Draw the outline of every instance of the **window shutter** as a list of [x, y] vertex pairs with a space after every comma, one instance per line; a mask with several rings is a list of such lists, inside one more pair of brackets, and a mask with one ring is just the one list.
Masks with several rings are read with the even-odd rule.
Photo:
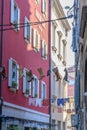
[[11, 87], [12, 87], [12, 61], [13, 60], [9, 59], [8, 70], [8, 86]]
[[32, 41], [32, 27], [30, 25], [30, 44]]
[[35, 94], [35, 78], [32, 82], [32, 95], [34, 98]]
[[41, 84], [41, 97], [43, 100], [43, 81]]
[[46, 43], [46, 58], [47, 60], [48, 51], [48, 47]]
[[25, 16], [24, 23], [24, 38], [27, 38], [27, 18]]
[[10, 18], [12, 25], [14, 22], [14, 0], [11, 0], [11, 18], [10, 16], [11, 20]]
[[38, 81], [36, 77], [35, 80], [35, 94], [38, 94]]
[[42, 0], [42, 11], [44, 14], [45, 10], [45, 3], [44, 5], [45, 1], [46, 0]]
[[23, 72], [23, 93], [25, 93], [26, 89], [26, 69], [24, 67]]
[[38, 52], [40, 49], [40, 34], [38, 34]]
[[17, 91], [19, 88], [19, 65], [17, 65]]
[[20, 30], [20, 9], [18, 7], [18, 30]]
[[45, 98], [47, 98], [46, 93], [46, 83], [45, 86]]
[[36, 43], [36, 30], [34, 28], [33, 33], [33, 47], [35, 47]]
[[38, 81], [38, 98], [39, 96], [39, 79]]
[[42, 57], [44, 57], [44, 40], [42, 40]]

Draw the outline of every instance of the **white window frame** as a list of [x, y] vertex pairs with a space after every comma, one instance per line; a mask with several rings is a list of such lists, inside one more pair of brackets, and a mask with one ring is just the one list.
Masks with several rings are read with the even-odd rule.
[[46, 0], [42, 0], [42, 13], [45, 14], [46, 14], [47, 10], [47, 4]]
[[28, 97], [29, 96], [31, 96], [31, 82], [29, 82], [29, 76], [26, 74], [30, 71], [28, 69], [24, 68], [23, 71], [23, 91], [24, 95]]
[[[41, 96], [42, 100], [47, 98], [47, 96], [46, 93], [47, 95], [46, 91], [47, 87], [46, 89], [46, 84], [43, 80], [41, 83]], [[45, 91], [44, 92], [44, 90], [45, 90]]]
[[[18, 90], [19, 88], [19, 66], [15, 60], [11, 58], [10, 58], [8, 62], [9, 62], [8, 65], [8, 84], [9, 88], [12, 88], [14, 90]], [[15, 67], [17, 68], [12, 68]], [[16, 70], [15, 71], [15, 69], [16, 69]], [[14, 84], [14, 85], [13, 86], [13, 84]], [[16, 85], [15, 86], [15, 84], [16, 84]]]
[[26, 16], [25, 15], [24, 22], [24, 38], [27, 43], [30, 43], [31, 42], [32, 32], [32, 27], [28, 24], [30, 23]]
[[[11, 0], [11, 14], [10, 21], [14, 30], [17, 31], [21, 30], [20, 29], [20, 9], [19, 9], [17, 4], [16, 4], [15, 0]], [[17, 18], [15, 20], [15, 7], [16, 9], [17, 17], [16, 15]]]
[[39, 52], [40, 50], [40, 35], [36, 29], [33, 29], [33, 46], [36, 52]]
[[34, 79], [32, 81], [32, 87], [31, 94], [32, 92], [32, 97], [37, 98], [39, 98], [39, 81], [36, 75], [33, 75]]
[[47, 44], [46, 44], [45, 40], [42, 40], [42, 55], [43, 59], [47, 60], [48, 48]]

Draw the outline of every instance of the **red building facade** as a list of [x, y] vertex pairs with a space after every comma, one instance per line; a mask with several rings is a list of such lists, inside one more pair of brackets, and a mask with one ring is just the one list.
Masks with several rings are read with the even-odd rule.
[[[42, 101], [45, 100], [49, 99], [49, 76], [47, 73], [49, 69], [49, 22], [45, 22], [50, 19], [49, 18], [49, 1], [45, 0], [26, 0], [28, 1], [22, 0], [23, 1], [15, 0], [9, 0], [5, 1], [2, 1], [0, 5], [1, 7], [3, 2], [4, 7], [2, 11], [4, 10], [3, 21], [4, 22], [0, 24], [3, 26], [3, 30], [1, 29], [0, 33], [4, 35], [0, 37], [4, 37], [0, 44], [2, 45], [0, 49], [2, 56], [1, 63], [1, 79], [2, 77], [1, 84], [1, 97], [3, 97], [3, 104], [1, 105], [2, 109], [1, 115], [2, 119], [2, 130], [7, 129], [5, 130], [10, 130], [10, 128], [17, 127], [22, 130], [37, 129], [48, 129], [49, 123], [49, 100], [48, 101], [48, 105], [44, 106], [46, 105]], [[2, 13], [0, 13], [1, 17], [2, 20]], [[4, 75], [3, 77], [3, 73], [4, 71]]]

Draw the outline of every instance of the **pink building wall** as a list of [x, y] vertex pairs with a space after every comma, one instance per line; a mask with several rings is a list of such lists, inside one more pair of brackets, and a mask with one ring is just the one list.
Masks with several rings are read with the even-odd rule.
[[[41, 54], [41, 45], [40, 48], [40, 52], [36, 53], [32, 47], [33, 39], [32, 40], [30, 44], [27, 44], [24, 39], [24, 28], [19, 28], [21, 29], [17, 32], [13, 30], [11, 26], [7, 26], [9, 27], [3, 27], [6, 28], [11, 28], [11, 30], [8, 30], [4, 31], [4, 38], [3, 55], [3, 66], [4, 64], [6, 71], [7, 76], [8, 74], [8, 60], [10, 57], [16, 60], [19, 65], [22, 69], [25, 67], [29, 69], [31, 68], [34, 75], [35, 74], [39, 79], [39, 75], [37, 69], [37, 68], [42, 67], [43, 71], [45, 75], [45, 76], [43, 79], [47, 86], [47, 98], [49, 98], [49, 76], [47, 76], [47, 71], [49, 68], [49, 50], [48, 53], [48, 58], [47, 60], [43, 60]], [[49, 107], [45, 108], [47, 109], [42, 109], [45, 107], [41, 107], [29, 106], [28, 102], [29, 100], [29, 98], [26, 98], [23, 93], [22, 91], [23, 87], [23, 78], [19, 79], [19, 90], [15, 93], [10, 91], [8, 87], [8, 77], [7, 79], [2, 81], [2, 94], [4, 101], [28, 108], [30, 108], [34, 110], [36, 110], [40, 112], [49, 113]], [[20, 23], [23, 23], [24, 21], [24, 19], [25, 15], [28, 19], [29, 17], [30, 22], [38, 22], [38, 21], [35, 15], [35, 9], [39, 9], [38, 10], [40, 14], [43, 19], [44, 20], [48, 20], [49, 18], [50, 17], [44, 18], [41, 12], [41, 5], [39, 8], [39, 5], [35, 4], [35, 1], [31, 0], [26, 0], [19, 1], [21, 0], [16, 0], [16, 2], [20, 10]], [[49, 28], [48, 27], [49, 23], [46, 23], [46, 28], [44, 28], [40, 25], [42, 28], [42, 32], [41, 30], [40, 32], [39, 25], [35, 26], [32, 26], [32, 28], [36, 28], [39, 32], [41, 36], [41, 38], [40, 43], [42, 39], [45, 39], [48, 44], [48, 51], [49, 49], [49, 31], [48, 33]], [[10, 24], [10, 0], [6, 0], [5, 2], [4, 13], [4, 24]], [[41, 84], [41, 79], [39, 82], [39, 88]], [[48, 6], [49, 8], [49, 4], [48, 2]], [[48, 15], [49, 17], [49, 14]]]

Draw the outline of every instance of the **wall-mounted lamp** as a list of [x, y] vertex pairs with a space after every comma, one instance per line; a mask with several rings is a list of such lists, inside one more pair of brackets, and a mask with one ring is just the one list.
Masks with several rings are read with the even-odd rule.
[[87, 96], [87, 92], [84, 92], [84, 96]]

